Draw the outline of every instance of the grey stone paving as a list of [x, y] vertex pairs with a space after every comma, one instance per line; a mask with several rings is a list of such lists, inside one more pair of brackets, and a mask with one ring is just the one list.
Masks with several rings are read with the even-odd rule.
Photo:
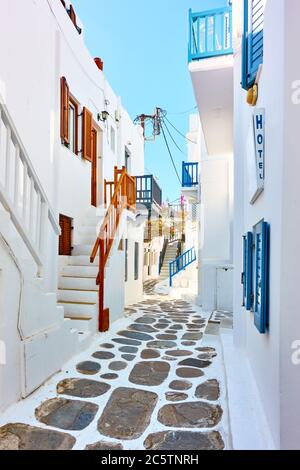
[[[0, 449], [48, 449], [53, 450], [74, 448], [81, 432], [90, 436], [88, 442], [83, 445], [86, 450], [126, 450], [128, 442], [139, 442], [136, 449], [167, 450], [221, 450], [225, 446], [219, 427], [223, 414], [220, 404], [221, 389], [218, 377], [213, 377], [209, 372], [217, 354], [214, 348], [200, 345], [207, 323], [207, 318], [195, 311], [189, 302], [157, 295], [152, 291], [157, 281], [150, 281], [145, 288], [148, 298], [138, 304], [128, 307], [125, 312], [129, 322], [127, 326], [112, 336], [108, 333], [107, 339], [74, 365], [74, 371], [69, 370], [56, 382], [57, 396], [41, 402], [35, 410], [36, 425], [10, 423], [0, 428]], [[155, 429], [162, 432], [153, 432], [153, 424]], [[76, 371], [77, 377], [71, 376]], [[91, 426], [94, 431], [90, 433]]]

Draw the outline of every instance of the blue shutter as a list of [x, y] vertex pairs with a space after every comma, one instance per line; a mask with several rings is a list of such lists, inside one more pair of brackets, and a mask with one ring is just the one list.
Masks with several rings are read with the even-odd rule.
[[269, 225], [265, 222], [261, 220], [254, 228], [254, 242], [253, 246], [254, 268], [253, 275], [254, 273], [254, 322], [256, 327], [261, 334], [265, 334], [269, 323], [269, 245]]
[[252, 286], [253, 288], [252, 275], [252, 254], [253, 236], [251, 232], [248, 232], [243, 238], [243, 273], [242, 277], [243, 287], [243, 306], [245, 306], [246, 310], [250, 310], [252, 307], [252, 295], [253, 291]]
[[244, 25], [243, 48], [242, 71], [242, 87], [245, 89], [249, 89], [254, 83], [259, 66], [263, 63], [263, 56], [264, 34], [263, 30], [264, 22], [264, 16], [265, 0], [244, 0]]

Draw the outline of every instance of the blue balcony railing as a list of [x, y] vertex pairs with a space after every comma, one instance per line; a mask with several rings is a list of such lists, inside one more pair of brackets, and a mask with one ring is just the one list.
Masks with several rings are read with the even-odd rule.
[[182, 186], [192, 188], [190, 187], [197, 186], [199, 183], [199, 174], [198, 170], [199, 166], [198, 162], [182, 162]]
[[191, 264], [196, 261], [196, 252], [194, 246], [193, 248], [187, 251], [173, 261], [169, 263], [169, 279], [170, 287], [172, 287], [173, 283], [173, 277], [185, 269]]
[[152, 175], [144, 175], [142, 176], [136, 176], [136, 202], [143, 205], [150, 206], [154, 203], [161, 207], [162, 203], [162, 191], [155, 179]]
[[225, 7], [203, 12], [193, 13], [190, 9], [189, 14], [189, 62], [196, 60], [230, 54], [233, 54], [232, 33], [232, 6]]

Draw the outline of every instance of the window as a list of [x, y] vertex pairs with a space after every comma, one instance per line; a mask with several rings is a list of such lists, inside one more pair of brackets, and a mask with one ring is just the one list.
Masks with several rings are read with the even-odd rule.
[[264, 35], [264, 16], [265, 0], [244, 0], [244, 24], [243, 47], [242, 70], [242, 87], [247, 90], [253, 86], [259, 67], [263, 63]]
[[78, 105], [74, 98], [70, 95], [69, 104], [69, 148], [73, 153], [77, 155], [78, 153]]
[[126, 171], [129, 175], [131, 172], [131, 165], [130, 154], [128, 150], [126, 148], [125, 151], [125, 163]]
[[73, 219], [67, 216], [60, 214], [59, 217], [59, 222], [61, 230], [61, 234], [59, 238], [59, 255], [66, 256], [71, 256], [72, 252], [72, 231]]
[[139, 243], [137, 242], [135, 242], [134, 259], [134, 280], [138, 280], [139, 278]]
[[128, 280], [128, 239], [125, 239], [125, 282], [129, 281]]
[[116, 150], [116, 134], [115, 130], [111, 125], [110, 132], [111, 135], [110, 138], [111, 149], [114, 154]]

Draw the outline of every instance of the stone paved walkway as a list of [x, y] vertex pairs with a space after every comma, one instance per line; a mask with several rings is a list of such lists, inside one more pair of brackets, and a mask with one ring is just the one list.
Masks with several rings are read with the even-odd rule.
[[152, 289], [156, 283], [147, 283], [145, 300], [126, 309], [124, 318], [116, 322], [109, 333], [99, 335], [93, 346], [69, 363], [65, 369], [54, 377], [32, 396], [16, 405], [1, 419], [0, 436], [0, 449], [77, 449], [98, 450], [111, 449], [192, 450], [213, 449], [220, 450], [226, 447], [226, 419], [224, 391], [220, 377], [220, 357], [216, 348], [203, 343], [203, 336], [208, 319], [198, 308], [186, 301], [155, 295]]

